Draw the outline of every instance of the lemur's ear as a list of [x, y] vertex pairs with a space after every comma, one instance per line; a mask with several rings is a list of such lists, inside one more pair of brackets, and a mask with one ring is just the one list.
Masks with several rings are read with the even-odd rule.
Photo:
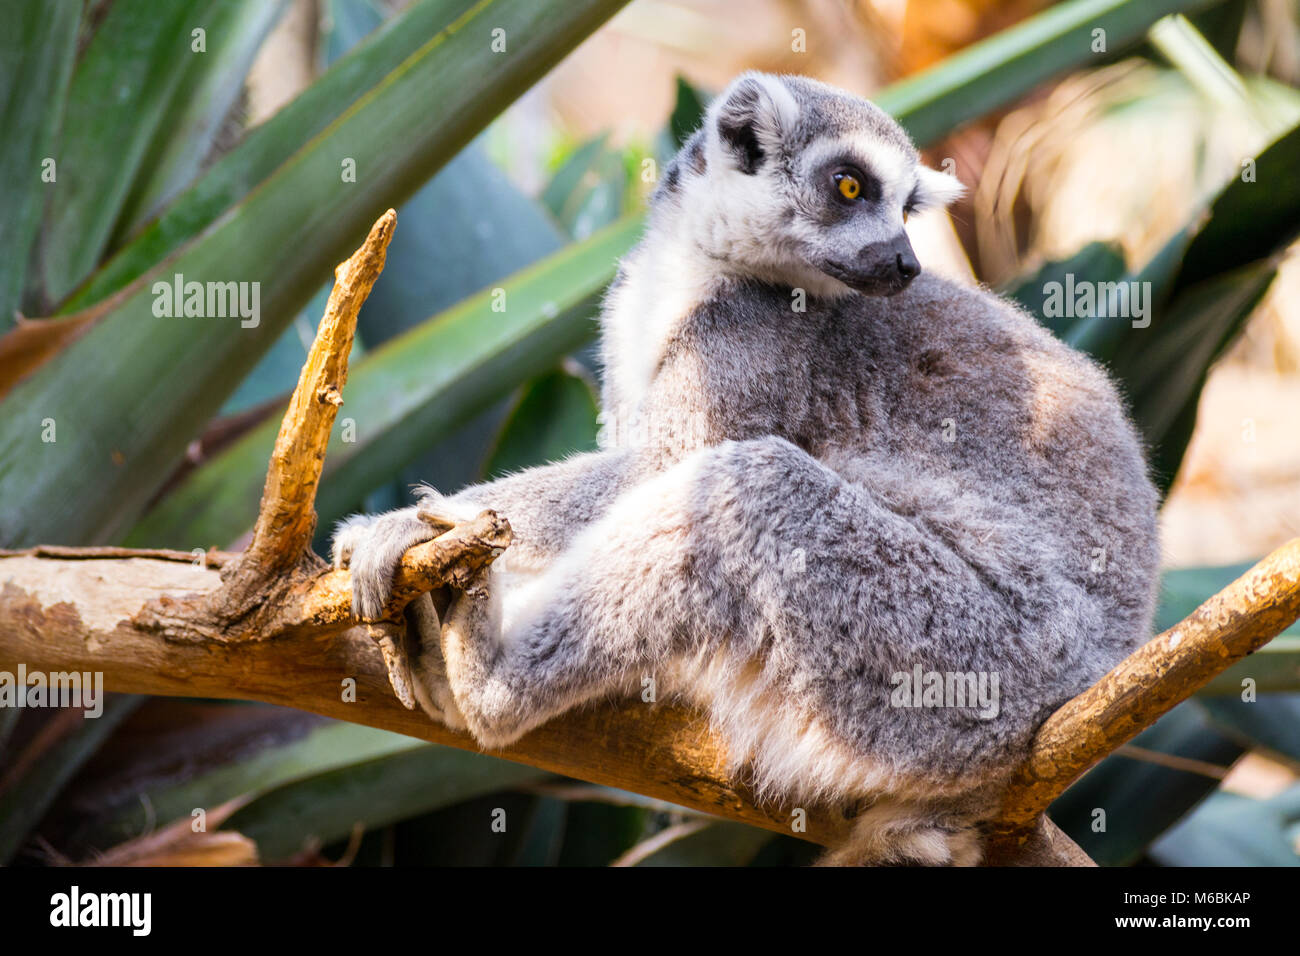
[[753, 175], [780, 142], [783, 135], [791, 130], [798, 117], [798, 106], [785, 84], [776, 76], [749, 71], [734, 80], [711, 109], [711, 120], [717, 132], [719, 143], [725, 156], [743, 173]]
[[920, 211], [929, 208], [946, 206], [960, 197], [965, 191], [965, 186], [953, 175], [921, 165], [917, 167], [918, 182], [909, 199], [909, 204], [913, 211]]

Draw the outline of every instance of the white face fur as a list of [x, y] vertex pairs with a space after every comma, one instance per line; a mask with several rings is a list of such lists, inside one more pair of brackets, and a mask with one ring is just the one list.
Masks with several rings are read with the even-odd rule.
[[851, 289], [876, 296], [900, 292], [920, 269], [903, 228], [906, 215], [953, 201], [964, 188], [954, 177], [925, 167], [902, 129], [876, 106], [849, 94], [805, 78], [748, 73], [738, 77], [710, 109], [702, 133], [702, 164], [689, 143], [678, 160], [678, 196], [668, 197], [687, 232], [703, 254], [728, 271], [805, 288], [814, 294], [843, 295]]

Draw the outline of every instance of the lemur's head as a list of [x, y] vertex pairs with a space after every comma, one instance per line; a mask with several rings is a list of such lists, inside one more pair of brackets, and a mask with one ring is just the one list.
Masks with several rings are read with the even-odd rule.
[[687, 227], [687, 236], [707, 257], [732, 271], [829, 294], [844, 293], [850, 288], [871, 295], [892, 295], [902, 290], [921, 271], [903, 226], [909, 214], [953, 201], [964, 189], [956, 178], [924, 166], [906, 133], [892, 118], [868, 101], [807, 78], [750, 72], [740, 75], [710, 107], [705, 122], [666, 170], [653, 205]]

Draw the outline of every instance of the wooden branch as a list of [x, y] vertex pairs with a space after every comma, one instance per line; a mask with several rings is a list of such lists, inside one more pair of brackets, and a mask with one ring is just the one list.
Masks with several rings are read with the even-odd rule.
[[1265, 645], [1300, 617], [1300, 541], [1298, 537], [1277, 549], [1184, 620], [1142, 646], [1091, 687], [1056, 711], [1037, 732], [1030, 755], [1012, 780], [1004, 806], [991, 829], [990, 852], [994, 859], [1011, 853], [1026, 840], [1052, 802], [1093, 765], [1141, 732], [1232, 664]]
[[[329, 305], [277, 438], [251, 545], [242, 555], [211, 552], [197, 560], [185, 552], [44, 547], [0, 554], [0, 669], [101, 672], [108, 690], [162, 695], [241, 698], [285, 705], [469, 750], [479, 749], [469, 736], [444, 729], [412, 707], [410, 669], [397, 626], [410, 599], [440, 586], [461, 586], [510, 544], [507, 521], [488, 511], [405, 554], [391, 601], [379, 622], [358, 622], [351, 614], [350, 574], [330, 568], [308, 549], [315, 523], [314, 502], [327, 443], [344, 382], [357, 313], [380, 271], [396, 221], [391, 209], [375, 225], [360, 250], [339, 267]], [[1087, 865], [1087, 856], [1041, 814], [1049, 802], [1086, 768], [1300, 616], [1300, 547], [1300, 540], [1275, 553], [1177, 627], [1153, 640], [1047, 721], [1009, 791], [1001, 817], [991, 831], [991, 863]], [[726, 750], [699, 713], [671, 705], [627, 701], [596, 705], [562, 716], [494, 755], [580, 779], [633, 791], [694, 809], [830, 845], [847, 837], [857, 807], [805, 807], [806, 829], [792, 830], [792, 807], [763, 805], [729, 776]]]
[[202, 559], [204, 567], [219, 568], [237, 559], [240, 554], [211, 549], [205, 552], [187, 552], [170, 549], [140, 549], [106, 546], [77, 547], [54, 545], [39, 545], [24, 549], [0, 549], [0, 557], [31, 556], [77, 560], [112, 558], [148, 557], [192, 563]]
[[314, 504], [328, 441], [347, 378], [349, 359], [359, 311], [383, 268], [396, 221], [396, 213], [390, 208], [372, 227], [361, 249], [335, 269], [335, 279], [318, 332], [283, 420], [273, 451], [251, 543], [227, 579], [227, 598], [237, 602], [261, 590], [268, 576], [297, 566], [309, 552], [316, 519]]
[[[238, 698], [279, 704], [468, 750], [479, 750], [472, 738], [437, 725], [419, 710], [408, 710], [394, 697], [379, 648], [346, 613], [347, 571], [326, 571], [321, 589], [283, 616], [290, 622], [313, 617], [301, 609], [318, 606], [328, 609], [312, 622], [285, 628], [272, 639], [232, 639], [229, 634], [195, 630], [180, 615], [160, 620], [158, 607], [185, 605], [194, 593], [209, 594], [223, 587], [218, 572], [182, 562], [143, 558], [68, 561], [19, 555], [0, 559], [0, 668], [14, 673], [19, 662], [47, 671], [101, 671], [108, 690], [173, 696]], [[726, 774], [725, 751], [699, 714], [674, 706], [636, 700], [592, 707], [561, 717], [493, 755], [583, 780], [629, 790], [716, 815], [790, 834], [792, 807], [759, 806], [745, 787], [733, 785]], [[848, 833], [844, 814], [810, 807], [807, 832], [795, 834], [822, 844]], [[423, 556], [437, 541], [412, 549], [403, 559], [402, 579], [421, 577]], [[147, 613], [140, 613], [146, 598], [154, 598]]]

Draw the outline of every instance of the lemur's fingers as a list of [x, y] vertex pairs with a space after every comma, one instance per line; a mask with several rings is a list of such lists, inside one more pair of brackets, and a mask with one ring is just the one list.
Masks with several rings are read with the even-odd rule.
[[436, 537], [439, 531], [416, 515], [415, 508], [383, 514], [369, 525], [355, 532], [350, 528], [346, 529], [347, 540], [342, 543], [349, 552], [348, 561], [351, 571], [352, 601], [353, 613], [362, 620], [377, 620], [382, 616], [391, 593], [394, 574], [404, 553], [412, 547]]

